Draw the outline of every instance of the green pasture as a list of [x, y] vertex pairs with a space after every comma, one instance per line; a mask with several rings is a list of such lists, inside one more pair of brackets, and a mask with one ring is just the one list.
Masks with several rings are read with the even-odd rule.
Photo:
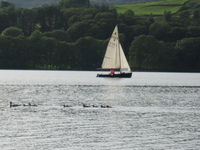
[[113, 6], [117, 9], [118, 13], [123, 13], [128, 10], [132, 10], [136, 15], [147, 15], [151, 14], [156, 15], [163, 15], [164, 11], [171, 11], [171, 13], [173, 13], [177, 12], [180, 7], [188, 0], [163, 0], [161, 1], [153, 2], [141, 3], [137, 4], [119, 5]]

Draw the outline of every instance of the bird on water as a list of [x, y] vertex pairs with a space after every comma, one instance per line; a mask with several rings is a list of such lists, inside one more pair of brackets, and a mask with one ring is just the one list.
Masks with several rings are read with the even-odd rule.
[[17, 104], [13, 104], [10, 100], [10, 108], [13, 107], [17, 107], [22, 105]]

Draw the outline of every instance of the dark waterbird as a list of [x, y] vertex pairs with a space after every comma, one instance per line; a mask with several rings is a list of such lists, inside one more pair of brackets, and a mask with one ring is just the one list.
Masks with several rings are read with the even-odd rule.
[[101, 108], [113, 108], [111, 106], [107, 105], [101, 105]]
[[23, 104], [23, 106], [29, 106], [29, 104]]
[[13, 107], [17, 107], [22, 105], [17, 104], [13, 104], [10, 100], [10, 108]]
[[38, 106], [35, 104], [27, 103], [30, 105], [28, 106]]
[[83, 107], [89, 107], [91, 106], [83, 103]]
[[65, 105], [64, 103], [63, 107], [73, 107], [70, 105]]
[[91, 106], [97, 108], [99, 106], [95, 105], [93, 105]]

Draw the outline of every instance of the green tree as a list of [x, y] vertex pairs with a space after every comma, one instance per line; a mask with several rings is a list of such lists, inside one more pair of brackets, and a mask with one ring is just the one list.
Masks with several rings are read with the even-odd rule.
[[1, 1], [0, 4], [0, 8], [6, 8], [4, 7], [14, 6], [14, 4], [4, 1]]
[[190, 26], [189, 25], [188, 30], [189, 37], [200, 37], [200, 27], [198, 26]]
[[14, 37], [6, 36], [1, 35], [0, 38], [0, 68], [7, 69], [27, 69], [28, 67], [28, 56], [27, 58], [28, 52], [28, 44], [27, 39], [23, 36]]
[[43, 37], [42, 33], [39, 31], [37, 30], [33, 32], [28, 38], [28, 39], [30, 43], [30, 54], [29, 52], [30, 59], [29, 57], [30, 61], [30, 66], [34, 69], [38, 69], [41, 67], [39, 66], [44, 66], [42, 59], [42, 56], [44, 56], [44, 52], [45, 54], [43, 47], [43, 40], [42, 42]]
[[16, 14], [17, 12], [17, 22], [16, 26], [23, 30], [23, 32], [26, 34], [24, 35], [29, 35], [36, 29], [36, 25], [37, 21], [36, 20], [37, 14], [36, 9], [32, 9], [18, 8]]
[[73, 42], [72, 41], [72, 40], [69, 34], [70, 33], [65, 32], [67, 31], [59, 30], [52, 30], [54, 31], [44, 33], [45, 36], [54, 38], [59, 41]]
[[193, 18], [198, 19], [200, 18], [200, 9], [195, 9], [193, 12]]
[[152, 23], [156, 22], [155, 21], [153, 14], [151, 13], [148, 17], [148, 21]]
[[[99, 46], [99, 42], [91, 37], [83, 37], [81, 38], [75, 42], [75, 50], [74, 54], [75, 58], [76, 69], [86, 70], [87, 69], [91, 70], [96, 69], [96, 67], [99, 63], [98, 61], [100, 60], [99, 53], [100, 50], [101, 52], [101, 46]], [[88, 44], [89, 43], [91, 44]]]
[[53, 57], [53, 61], [52, 61], [54, 66], [57, 66], [57, 69], [74, 69], [72, 65], [74, 60], [73, 59], [74, 57], [73, 52], [74, 48], [74, 44], [72, 44], [65, 42], [58, 41], [58, 42], [54, 50]]
[[200, 48], [199, 50], [200, 44], [200, 39], [199, 37], [197, 38], [185, 38], [181, 40], [177, 41], [176, 46], [177, 51], [178, 51], [177, 55], [179, 64], [179, 70], [182, 71], [199, 71], [200, 69]]
[[172, 53], [169, 52], [169, 50], [163, 42], [159, 42], [156, 38], [150, 35], [141, 35], [137, 37], [136, 37], [134, 41], [133, 41], [129, 50], [129, 57], [130, 65], [135, 68], [142, 69], [160, 70], [161, 69], [171, 69], [171, 62], [170, 64], [171, 59], [168, 58], [172, 57]]
[[89, 28], [89, 25], [87, 23], [83, 22], [80, 22], [76, 23], [71, 27], [67, 30], [67, 32], [71, 37], [73, 41], [75, 41], [79, 38], [82, 37], [87, 36], [87, 33], [89, 32], [87, 32]]
[[135, 23], [135, 13], [131, 10], [127, 10], [124, 14], [124, 18], [123, 22], [128, 25], [131, 26], [129, 25], [134, 25]]
[[17, 22], [17, 14], [16, 10], [17, 10], [15, 6], [9, 6], [5, 8], [4, 7], [4, 12], [8, 15], [9, 21], [9, 25], [12, 26], [16, 26]]
[[188, 10], [184, 10], [179, 13], [179, 17], [182, 19], [185, 18], [189, 18], [190, 14], [190, 11]]
[[15, 69], [25, 69], [29, 68], [28, 66], [29, 58], [28, 60], [29, 56], [28, 58], [29, 52], [29, 43], [27, 39], [23, 36], [19, 36], [17, 37], [13, 37], [12, 40], [12, 44], [11, 51], [12, 49], [11, 55], [12, 53], [12, 58], [11, 63], [12, 61], [12, 67], [10, 68]]
[[79, 16], [75, 15], [73, 15], [73, 16], [69, 18], [68, 22], [68, 26], [69, 28], [74, 26], [73, 25], [77, 24], [77, 23], [81, 22]]
[[169, 22], [170, 21], [172, 16], [171, 11], [164, 11], [163, 16], [165, 21]]
[[89, 7], [90, 5], [90, 1], [88, 0], [61, 0], [58, 4], [59, 7], [67, 8], [80, 7]]
[[129, 26], [134, 25], [136, 21], [135, 17], [135, 13], [131, 10], [128, 10], [122, 14], [119, 14], [118, 17], [118, 21], [119, 19], [121, 23], [122, 22], [127, 25]]
[[12, 55], [11, 57], [12, 49], [11, 51], [12, 42], [11, 37], [0, 35], [0, 67], [3, 69], [10, 69], [12, 65]]
[[187, 30], [185, 28], [179, 27], [172, 27], [170, 32], [171, 36], [170, 40], [171, 38], [171, 42], [175, 42], [176, 41], [184, 38], [187, 34]]
[[52, 69], [54, 68], [53, 63], [53, 54], [56, 46], [58, 42], [56, 39], [47, 37], [43, 37], [42, 40], [42, 45], [43, 51], [41, 60], [42, 62], [41, 67], [44, 66], [45, 66], [45, 69]]
[[152, 24], [151, 24], [149, 28], [149, 34], [154, 36], [159, 40], [166, 41], [170, 41], [170, 35], [169, 37], [170, 33], [169, 35], [170, 31], [170, 25], [169, 27], [168, 23], [163, 23], [157, 22]]
[[5, 29], [8, 27], [9, 27], [9, 19], [8, 15], [4, 12], [0, 12], [0, 33]]
[[39, 21], [41, 28], [40, 26], [40, 30], [44, 32], [45, 31], [50, 31], [61, 28], [62, 26], [62, 22], [63, 18], [62, 14], [61, 14], [59, 9], [55, 6], [44, 5], [44, 6], [38, 8], [37, 11], [38, 17], [37, 15], [38, 23]]
[[81, 13], [82, 13], [84, 9], [82, 8], [70, 8], [66, 9], [62, 9], [63, 19], [63, 25], [64, 29], [68, 29], [69, 27], [75, 23], [80, 21], [79, 17]]
[[117, 16], [115, 11], [112, 11], [106, 10], [106, 12], [101, 12], [97, 13], [95, 17], [94, 18], [97, 23], [98, 21], [99, 28], [100, 30], [99, 31], [103, 37], [101, 37], [101, 39], [105, 39], [109, 37], [110, 37], [112, 31], [114, 27], [117, 23]]
[[22, 35], [23, 37], [24, 34], [22, 30], [16, 27], [8, 27], [10, 28], [6, 28], [2, 33], [2, 35], [8, 36], [15, 37]]
[[138, 36], [142, 34], [148, 34], [148, 30], [146, 26], [138, 24], [130, 27], [133, 31], [134, 32], [134, 36]]

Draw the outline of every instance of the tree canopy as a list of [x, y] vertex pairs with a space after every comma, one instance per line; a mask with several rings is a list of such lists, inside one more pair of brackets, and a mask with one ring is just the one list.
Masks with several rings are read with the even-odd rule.
[[6, 28], [2, 33], [2, 35], [8, 36], [15, 37], [22, 35], [23, 37], [24, 34], [22, 30], [23, 29], [20, 29], [16, 27], [8, 27], [10, 28]]
[[82, 7], [89, 7], [90, 5], [90, 1], [88, 0], [61, 0], [58, 4], [59, 7], [68, 8], [76, 8], [79, 7], [77, 8]]
[[101, 66], [102, 61], [106, 48], [109, 39], [115, 26], [118, 24], [120, 40], [126, 56], [130, 63], [132, 68], [136, 70], [177, 71], [200, 71], [200, 54], [199, 49], [200, 27], [200, 7], [189, 7], [196, 1], [192, 0], [188, 2], [175, 14], [168, 12], [164, 12], [162, 16], [154, 16], [152, 13], [147, 16], [137, 16], [131, 9], [122, 14], [118, 14], [115, 8], [107, 6], [91, 6], [88, 0], [61, 0], [57, 5], [45, 5], [29, 9], [16, 7], [10, 3], [1, 3], [0, 12], [0, 69], [65, 69], [88, 70], [94, 70]]

